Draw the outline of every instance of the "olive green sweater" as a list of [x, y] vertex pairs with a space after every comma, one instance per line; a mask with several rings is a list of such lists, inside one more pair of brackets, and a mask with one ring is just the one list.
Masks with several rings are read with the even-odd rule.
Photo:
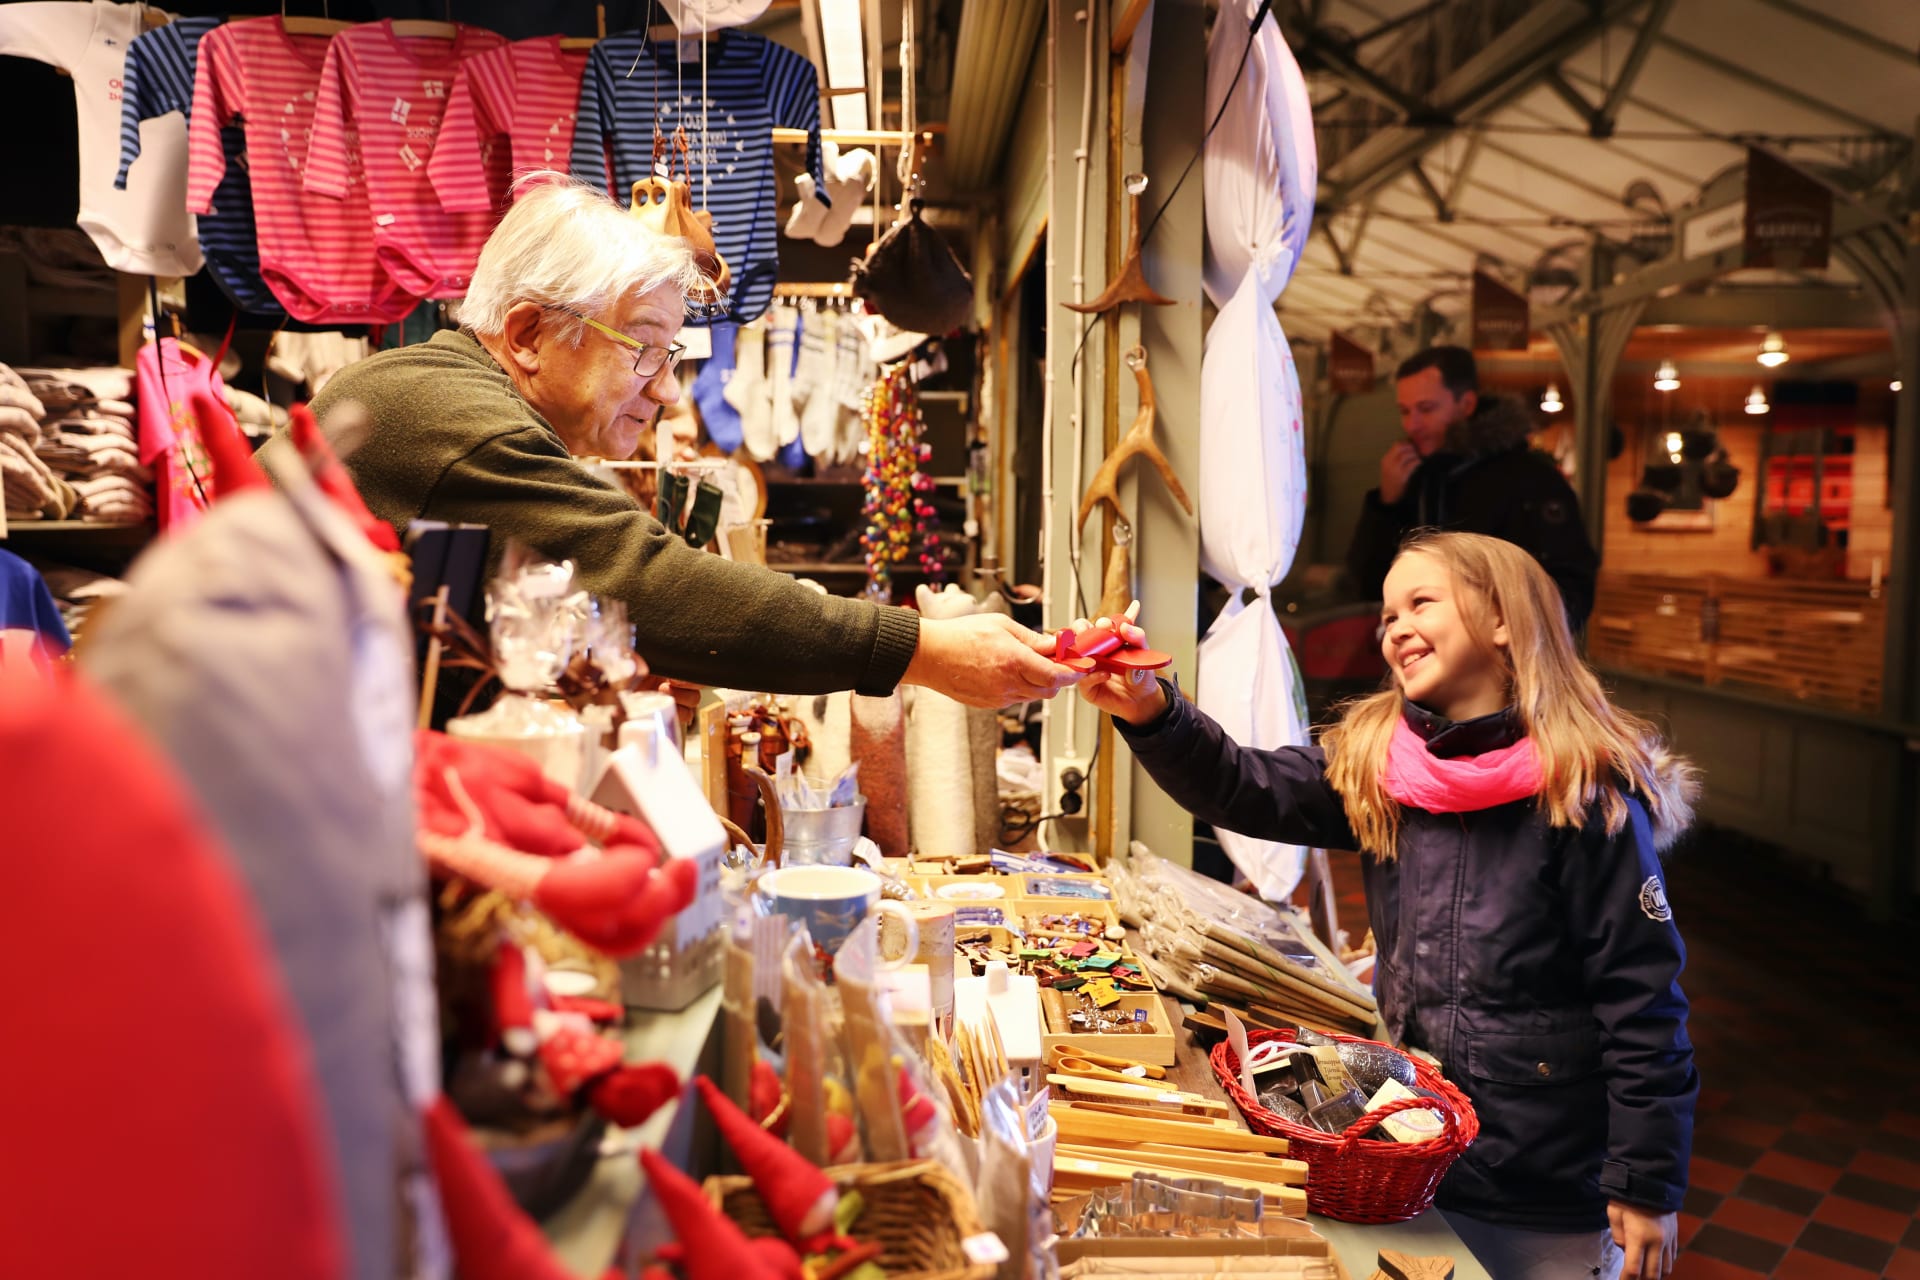
[[508, 540], [516, 540], [552, 559], [571, 559], [586, 590], [624, 601], [637, 631], [638, 647], [654, 673], [690, 682], [786, 693], [816, 693], [847, 689], [876, 697], [890, 693], [904, 674], [918, 643], [918, 615], [909, 610], [823, 596], [787, 576], [693, 549], [647, 513], [624, 491], [599, 479], [571, 457], [553, 428], [519, 395], [508, 376], [470, 334], [442, 331], [426, 344], [381, 352], [334, 375], [313, 403], [323, 425], [336, 407], [354, 401], [364, 407], [371, 426], [363, 442], [329, 434], [372, 512], [403, 533], [414, 518], [488, 525], [496, 563]]

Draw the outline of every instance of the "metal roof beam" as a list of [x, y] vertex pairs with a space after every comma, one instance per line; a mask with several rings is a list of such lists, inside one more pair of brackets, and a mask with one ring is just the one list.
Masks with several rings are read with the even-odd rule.
[[1915, 58], [1915, 51], [1848, 23], [1836, 17], [1830, 8], [1826, 11], [1816, 10], [1792, 0], [1758, 0], [1763, 4], [1813, 25], [1831, 34], [1850, 40], [1863, 47], [1899, 60], [1909, 66]]
[[1773, 79], [1759, 74], [1670, 34], [1662, 34], [1658, 38], [1660, 44], [1711, 70], [1811, 111], [1822, 114], [1868, 133], [1891, 137], [1893, 132], [1883, 125]]
[[[1446, 125], [1486, 117], [1532, 88], [1542, 75], [1610, 25], [1642, 5], [1646, 0], [1542, 0], [1486, 47], [1444, 78], [1429, 97], [1439, 121], [1415, 118], [1379, 130], [1321, 174], [1321, 203], [1335, 210], [1395, 180], [1451, 131]], [[1296, 44], [1313, 38], [1313, 28], [1295, 22], [1287, 33]]]
[[1618, 76], [1590, 122], [1590, 132], [1595, 139], [1603, 139], [1612, 136], [1620, 109], [1637, 78], [1672, 9], [1674, 0], [1653, 0]]
[[1876, 300], [1860, 287], [1808, 286], [1789, 288], [1735, 286], [1707, 293], [1681, 293], [1650, 301], [1640, 320], [1641, 325], [1672, 324], [1698, 328], [1754, 328], [1756, 316], [1765, 316], [1768, 329], [1876, 329], [1882, 327], [1883, 313]]

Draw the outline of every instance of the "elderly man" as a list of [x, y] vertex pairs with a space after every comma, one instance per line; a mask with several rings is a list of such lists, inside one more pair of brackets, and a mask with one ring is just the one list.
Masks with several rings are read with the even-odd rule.
[[[402, 530], [415, 518], [479, 523], [491, 527], [497, 548], [511, 538], [574, 566], [586, 589], [625, 601], [638, 630], [638, 647], [656, 674], [684, 681], [800, 694], [839, 690], [884, 696], [901, 683], [927, 685], [973, 705], [995, 707], [1052, 694], [1078, 680], [1077, 673], [1048, 659], [1052, 642], [998, 615], [925, 621], [909, 610], [823, 596], [780, 574], [696, 551], [575, 459], [629, 457], [660, 409], [683, 395], [675, 375], [686, 292], [698, 277], [683, 243], [652, 233], [602, 193], [555, 173], [531, 176], [481, 253], [457, 332], [442, 332], [425, 344], [381, 353], [337, 373], [314, 404], [372, 512]], [[365, 422], [364, 438], [343, 438], [344, 423]]]

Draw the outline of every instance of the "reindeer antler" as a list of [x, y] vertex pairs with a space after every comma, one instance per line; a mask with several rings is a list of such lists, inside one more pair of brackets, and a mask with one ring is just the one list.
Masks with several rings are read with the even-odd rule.
[[1118, 519], [1126, 519], [1115, 487], [1120, 469], [1129, 458], [1139, 454], [1149, 460], [1159, 473], [1170, 492], [1190, 517], [1195, 510], [1178, 477], [1153, 438], [1156, 402], [1143, 348], [1137, 346], [1125, 354], [1126, 363], [1134, 370], [1139, 389], [1140, 407], [1134, 423], [1100, 466], [1081, 503], [1076, 524], [1076, 536], [1083, 535], [1085, 522], [1098, 501], [1107, 501]]

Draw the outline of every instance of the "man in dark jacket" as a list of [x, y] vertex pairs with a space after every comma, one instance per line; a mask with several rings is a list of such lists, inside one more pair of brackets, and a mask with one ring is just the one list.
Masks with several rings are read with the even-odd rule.
[[1576, 496], [1550, 457], [1528, 447], [1530, 424], [1523, 406], [1509, 398], [1480, 395], [1473, 354], [1460, 347], [1438, 345], [1411, 356], [1396, 371], [1398, 405], [1406, 437], [1382, 458], [1380, 487], [1367, 493], [1346, 559], [1355, 588], [1363, 598], [1375, 598], [1404, 537], [1417, 528], [1434, 528], [1479, 533], [1512, 542], [1532, 554], [1559, 586], [1571, 626], [1577, 633], [1591, 611], [1598, 558], [1588, 539]]

